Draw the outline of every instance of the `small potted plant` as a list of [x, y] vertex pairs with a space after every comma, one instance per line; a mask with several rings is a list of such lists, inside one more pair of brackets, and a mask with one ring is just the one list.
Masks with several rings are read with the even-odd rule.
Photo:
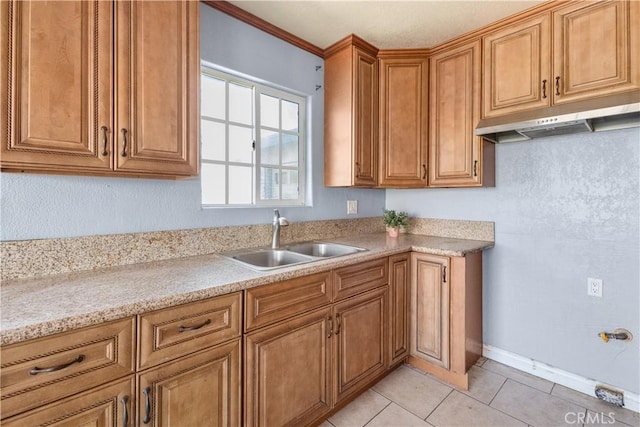
[[388, 210], [384, 210], [383, 222], [386, 227], [387, 232], [390, 237], [397, 237], [401, 227], [405, 229], [408, 227], [408, 214], [403, 211], [397, 212], [394, 210]]

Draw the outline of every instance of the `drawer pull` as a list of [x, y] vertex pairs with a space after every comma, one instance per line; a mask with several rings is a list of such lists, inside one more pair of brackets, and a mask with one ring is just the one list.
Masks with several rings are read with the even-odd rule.
[[180, 332], [190, 331], [199, 329], [211, 323], [211, 319], [207, 319], [206, 321], [199, 325], [193, 326], [180, 326], [178, 330]]
[[123, 405], [123, 426], [126, 427], [128, 424], [129, 417], [128, 413], [128, 409], [127, 405], [129, 398], [128, 396], [124, 396], [121, 400], [121, 402]]
[[145, 395], [145, 413], [146, 411], [145, 417], [143, 420], [143, 424], [148, 424], [151, 420], [151, 408], [150, 395], [151, 389], [152, 388], [148, 387], [143, 390], [143, 394]]
[[335, 333], [335, 335], [339, 335], [341, 327], [341, 326], [340, 313], [336, 314], [336, 318], [337, 326]]
[[64, 369], [76, 363], [82, 362], [85, 358], [85, 356], [81, 354], [75, 359], [70, 362], [63, 364], [47, 368], [41, 368], [35, 367], [29, 371], [29, 375], [36, 375], [42, 373], [49, 373], [59, 371]]

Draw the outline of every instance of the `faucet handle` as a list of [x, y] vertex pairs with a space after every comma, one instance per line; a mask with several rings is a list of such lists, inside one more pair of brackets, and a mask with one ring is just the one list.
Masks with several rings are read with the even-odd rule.
[[287, 226], [289, 225], [289, 221], [284, 217], [279, 217], [278, 221], [280, 226]]

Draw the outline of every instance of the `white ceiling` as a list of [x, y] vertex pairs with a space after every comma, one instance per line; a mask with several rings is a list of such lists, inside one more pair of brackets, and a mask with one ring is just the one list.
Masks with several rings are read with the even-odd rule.
[[352, 0], [348, 1], [336, 0], [321, 1], [315, 0], [277, 0], [273, 1], [255, 0], [232, 0], [231, 3], [323, 49], [352, 33], [356, 34], [380, 49], [409, 48], [428, 48], [493, 22], [541, 3], [543, 0], [420, 0], [408, 1], [386, 0]]

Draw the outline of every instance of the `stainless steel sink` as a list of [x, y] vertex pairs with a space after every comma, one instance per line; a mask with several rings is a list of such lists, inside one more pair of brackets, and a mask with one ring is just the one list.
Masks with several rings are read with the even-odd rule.
[[258, 249], [232, 256], [231, 258], [244, 263], [261, 270], [265, 270], [311, 261], [313, 258], [296, 253], [284, 250], [272, 249]]
[[336, 243], [314, 242], [304, 242], [289, 245], [281, 249], [262, 248], [237, 251], [221, 254], [224, 256], [241, 263], [251, 268], [262, 271], [275, 269], [324, 259], [352, 254], [367, 250], [365, 249]]
[[289, 245], [285, 249], [292, 252], [322, 258], [341, 256], [352, 254], [366, 250], [364, 249], [356, 247], [333, 243], [315, 242], [306, 242], [297, 244]]

